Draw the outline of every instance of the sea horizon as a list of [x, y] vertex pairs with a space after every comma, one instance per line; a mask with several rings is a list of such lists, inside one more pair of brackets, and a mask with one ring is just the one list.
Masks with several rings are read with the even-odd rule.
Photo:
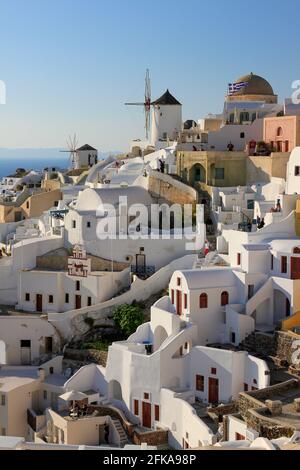
[[[39, 171], [50, 166], [54, 166], [63, 169], [67, 169], [70, 165], [70, 157], [68, 153], [63, 153], [57, 148], [0, 148], [0, 178], [13, 174], [17, 168], [23, 168], [26, 170], [34, 170]], [[99, 159], [105, 159], [108, 155], [113, 154], [122, 153], [115, 151], [105, 152], [99, 154]]]

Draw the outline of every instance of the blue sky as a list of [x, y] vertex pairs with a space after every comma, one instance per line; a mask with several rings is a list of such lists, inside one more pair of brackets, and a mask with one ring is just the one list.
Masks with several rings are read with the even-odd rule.
[[0, 79], [5, 81], [7, 88], [7, 105], [0, 105], [0, 147], [64, 147], [67, 134], [77, 132], [81, 143], [89, 143], [103, 150], [127, 150], [130, 139], [143, 136], [143, 115], [141, 109], [126, 108], [123, 102], [143, 98], [145, 68], [150, 68], [153, 97], [157, 97], [168, 88], [183, 104], [184, 118], [199, 118], [207, 113], [220, 111], [228, 82], [251, 71], [267, 78], [281, 98], [291, 95], [291, 82], [300, 78], [298, 53], [299, 49], [299, 2], [295, 0], [254, 0], [245, 3], [238, 0], [215, 0], [211, 2], [192, 0], [186, 2], [175, 0], [113, 0], [0, 0]]

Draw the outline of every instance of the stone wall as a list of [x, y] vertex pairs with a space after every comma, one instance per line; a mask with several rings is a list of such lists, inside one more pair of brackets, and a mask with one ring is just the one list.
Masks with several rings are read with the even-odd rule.
[[293, 434], [295, 429], [290, 425], [283, 425], [279, 420], [269, 414], [268, 408], [265, 404], [266, 400], [276, 399], [280, 396], [285, 396], [291, 389], [299, 388], [299, 395], [300, 393], [300, 383], [297, 379], [293, 379], [286, 382], [269, 387], [265, 389], [249, 392], [244, 392], [240, 393], [237, 403], [238, 408], [240, 413], [247, 423], [247, 426], [259, 432], [260, 436], [274, 439], [283, 436], [291, 437]]
[[246, 420], [249, 427], [259, 432], [260, 436], [265, 438], [272, 439], [276, 439], [284, 436], [288, 437], [292, 437], [294, 433], [295, 429], [292, 427], [287, 425], [285, 426], [276, 421], [276, 419], [269, 417], [263, 415], [268, 409], [264, 407], [256, 411], [252, 409], [249, 412]]
[[300, 336], [291, 332], [278, 331], [275, 335], [275, 340], [276, 356], [282, 360], [287, 362], [288, 364], [293, 365], [294, 360], [293, 355], [295, 352], [295, 341], [300, 341]]
[[158, 198], [163, 200], [171, 204], [178, 204], [182, 205], [187, 204], [196, 204], [198, 195], [196, 190], [188, 186], [166, 174], [151, 170], [149, 174], [149, 182], [148, 189], [150, 193], [154, 198]]
[[[36, 260], [36, 264], [37, 268], [42, 270], [63, 271], [67, 271], [69, 252], [65, 248], [61, 248], [61, 249], [54, 251], [42, 256], [38, 256]], [[111, 260], [106, 259], [91, 255], [87, 255], [88, 259], [91, 259], [91, 267], [92, 271], [111, 271]], [[120, 272], [127, 268], [131, 264], [127, 263], [118, 262], [114, 261], [114, 272]]]
[[143, 443], [153, 446], [168, 444], [168, 431], [166, 430], [157, 430], [146, 432], [141, 432], [140, 430], [136, 429], [135, 430], [133, 438], [133, 443], [137, 445], [141, 445]]
[[223, 417], [226, 415], [236, 414], [238, 410], [238, 408], [237, 403], [228, 403], [230, 404], [221, 405], [217, 407], [207, 408], [207, 412], [210, 417], [217, 423], [223, 422], [222, 421]]
[[66, 348], [64, 356], [66, 359], [75, 360], [73, 361], [91, 362], [99, 364], [104, 367], [106, 367], [108, 353], [107, 351], [103, 351], [91, 349], [85, 350], [80, 350], [76, 349]]
[[[251, 346], [251, 350], [255, 351], [256, 353], [268, 356], [272, 356], [277, 358], [279, 363], [286, 363], [292, 366], [295, 359], [293, 356], [296, 350], [295, 345], [295, 341], [300, 341], [300, 336], [296, 334], [289, 331], [276, 331], [274, 335], [267, 334], [259, 332], [252, 333], [244, 342], [244, 346]], [[299, 360], [300, 358], [300, 352], [299, 354]]]

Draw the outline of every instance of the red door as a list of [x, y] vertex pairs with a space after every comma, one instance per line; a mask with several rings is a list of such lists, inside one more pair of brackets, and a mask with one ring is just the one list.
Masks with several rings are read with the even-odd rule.
[[151, 403], [146, 402], [142, 402], [142, 406], [143, 422], [143, 427], [150, 428], [151, 428]]
[[75, 301], [76, 307], [76, 309], [81, 309], [81, 295], [76, 295]]
[[291, 260], [291, 279], [296, 280], [296, 279], [300, 279], [300, 257], [292, 257]]
[[177, 294], [176, 297], [176, 306], [177, 314], [180, 315], [182, 314], [182, 292], [179, 290], [177, 290], [176, 293]]
[[209, 393], [208, 402], [214, 404], [219, 403], [219, 380], [215, 378], [209, 378]]

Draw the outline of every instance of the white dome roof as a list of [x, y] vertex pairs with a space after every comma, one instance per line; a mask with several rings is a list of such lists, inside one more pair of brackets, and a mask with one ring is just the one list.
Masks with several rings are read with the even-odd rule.
[[230, 268], [219, 267], [221, 268], [195, 269], [193, 270], [179, 271], [173, 275], [178, 277], [178, 275], [182, 276], [186, 281], [188, 288], [192, 290], [195, 289], [199, 289], [215, 287], [223, 287], [226, 291], [226, 287], [235, 285], [236, 279], [233, 270]]
[[130, 186], [126, 188], [105, 188], [97, 189], [87, 188], [79, 194], [75, 207], [78, 212], [87, 212], [96, 211], [104, 204], [109, 204], [117, 207], [119, 202], [119, 197], [127, 197], [127, 205], [142, 204], [148, 206], [154, 202], [146, 189], [136, 186]]

